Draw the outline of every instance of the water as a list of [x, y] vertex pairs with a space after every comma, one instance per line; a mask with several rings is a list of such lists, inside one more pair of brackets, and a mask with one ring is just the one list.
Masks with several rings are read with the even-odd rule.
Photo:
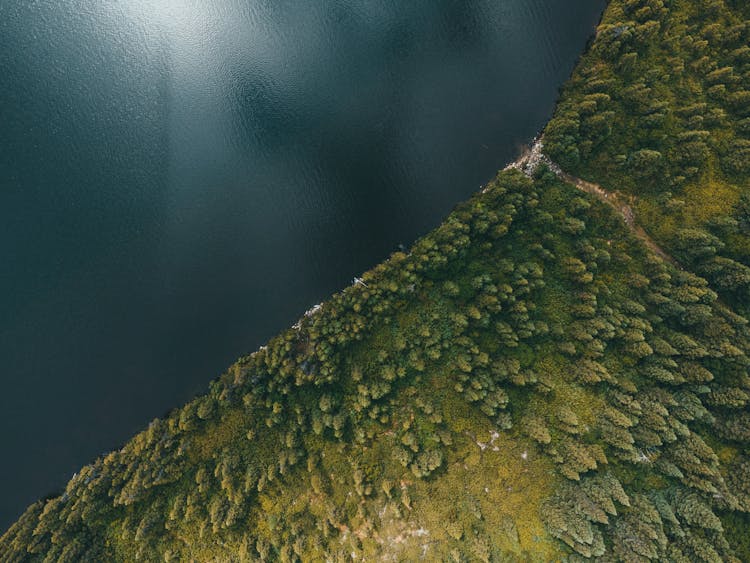
[[491, 177], [547, 121], [557, 93], [592, 31], [606, 0], [381, 1], [363, 0], [111, 0], [0, 0], [0, 432], [3, 454], [0, 469], [0, 528], [4, 528], [32, 501], [61, 487], [77, 468], [118, 445], [154, 418], [198, 393], [236, 357], [254, 349], [301, 314], [393, 251], [439, 223], [448, 211]]

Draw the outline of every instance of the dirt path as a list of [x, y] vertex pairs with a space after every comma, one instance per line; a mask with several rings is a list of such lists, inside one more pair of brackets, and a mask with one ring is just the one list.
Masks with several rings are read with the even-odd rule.
[[626, 197], [618, 192], [606, 190], [599, 185], [573, 176], [565, 172], [556, 164], [549, 159], [543, 152], [543, 143], [541, 138], [535, 140], [531, 148], [526, 150], [517, 160], [509, 164], [505, 169], [518, 169], [530, 177], [540, 164], [546, 164], [561, 180], [573, 185], [580, 190], [596, 197], [601, 201], [613, 207], [622, 217], [628, 227], [646, 246], [663, 259], [677, 267], [682, 269], [678, 262], [655, 242], [637, 222], [633, 209], [626, 201]]

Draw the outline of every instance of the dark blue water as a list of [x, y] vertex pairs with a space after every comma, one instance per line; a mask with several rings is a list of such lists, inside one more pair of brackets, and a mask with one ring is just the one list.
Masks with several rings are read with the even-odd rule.
[[229, 0], [0, 0], [0, 439], [0, 528], [4, 528], [28, 503], [60, 487], [78, 467], [118, 445], [153, 418], [198, 393], [236, 357], [251, 350], [395, 249], [435, 226], [453, 205], [469, 196], [541, 128], [551, 112], [557, 93], [592, 31], [606, 0], [379, 1]]

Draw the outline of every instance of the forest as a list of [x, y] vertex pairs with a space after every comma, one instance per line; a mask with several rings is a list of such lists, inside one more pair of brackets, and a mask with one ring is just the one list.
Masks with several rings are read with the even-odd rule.
[[58, 495], [35, 502], [0, 539], [1, 561], [511, 561], [740, 562], [750, 560], [750, 183], [750, 5], [742, 0], [611, 0], [595, 36], [566, 86], [544, 136], [545, 155], [565, 172], [597, 183], [630, 202], [637, 223], [674, 258], [674, 263], [654, 253], [611, 206], [567, 183], [544, 162], [528, 172], [506, 169], [409, 249], [394, 254], [213, 381], [207, 393], [150, 424], [123, 447], [84, 466]]

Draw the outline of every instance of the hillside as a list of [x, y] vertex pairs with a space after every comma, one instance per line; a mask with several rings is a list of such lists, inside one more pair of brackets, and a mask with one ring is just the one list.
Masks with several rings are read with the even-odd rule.
[[702, 0], [659, 2], [613, 1], [600, 25], [595, 43], [582, 60], [568, 84], [544, 138], [547, 153], [567, 171], [623, 193], [650, 232], [688, 268], [707, 279], [720, 294], [746, 315], [750, 310], [750, 92], [750, 43], [748, 28], [750, 5], [740, 0]]
[[211, 384], [209, 392], [152, 424], [124, 446], [81, 469], [60, 496], [36, 502], [0, 539], [1, 561], [316, 561], [320, 560], [533, 561], [598, 559], [604, 561], [750, 561], [750, 367], [749, 286], [750, 199], [746, 90], [750, 88], [750, 11], [741, 0], [612, 0], [592, 45], [581, 60], [544, 135], [545, 157], [507, 169], [407, 251], [396, 253], [253, 354], [242, 358]]

